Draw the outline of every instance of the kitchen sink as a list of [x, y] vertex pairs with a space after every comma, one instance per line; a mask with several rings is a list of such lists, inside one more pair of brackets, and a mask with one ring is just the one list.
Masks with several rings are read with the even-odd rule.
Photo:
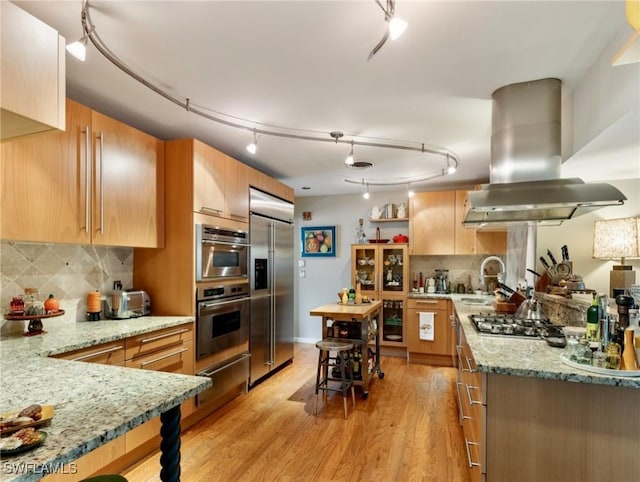
[[492, 304], [492, 301], [487, 299], [481, 298], [468, 298], [464, 297], [459, 300], [466, 304], [473, 305], [480, 305], [487, 306]]

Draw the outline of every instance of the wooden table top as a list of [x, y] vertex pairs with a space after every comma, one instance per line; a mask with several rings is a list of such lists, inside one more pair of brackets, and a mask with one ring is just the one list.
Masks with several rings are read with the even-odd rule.
[[348, 320], [353, 319], [363, 319], [368, 317], [373, 313], [381, 309], [382, 301], [373, 301], [373, 302], [356, 305], [346, 305], [339, 303], [333, 303], [321, 306], [311, 310], [310, 313], [311, 316], [317, 316], [330, 317], [336, 319], [344, 319]]

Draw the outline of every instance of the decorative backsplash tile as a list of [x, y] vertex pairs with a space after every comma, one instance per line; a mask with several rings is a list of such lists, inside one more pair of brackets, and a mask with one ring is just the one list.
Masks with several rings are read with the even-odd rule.
[[[481, 288], [480, 283], [480, 266], [487, 255], [457, 255], [443, 256], [411, 256], [411, 276], [422, 271], [424, 279], [435, 276], [434, 269], [448, 269], [448, 280], [450, 292], [456, 292], [456, 287], [458, 283], [462, 283], [466, 287], [470, 280], [473, 290]], [[499, 272], [499, 263], [489, 262], [493, 264], [487, 266], [491, 272]]]
[[25, 288], [32, 287], [37, 288], [41, 299], [46, 298], [50, 293], [60, 300], [61, 309], [65, 310], [65, 318], [80, 321], [85, 319], [86, 307], [86, 297], [88, 292], [97, 290], [104, 294], [113, 291], [113, 281], [120, 280], [124, 288], [131, 288], [133, 273], [133, 249], [84, 245], [22, 243], [4, 241], [0, 243], [0, 297], [1, 309], [3, 313], [8, 311], [11, 298], [16, 295], [22, 295]]

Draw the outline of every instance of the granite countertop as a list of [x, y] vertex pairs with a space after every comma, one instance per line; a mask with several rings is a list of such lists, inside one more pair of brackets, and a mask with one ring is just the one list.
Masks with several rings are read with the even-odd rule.
[[538, 339], [534, 340], [485, 335], [480, 335], [470, 322], [469, 315], [473, 314], [494, 312], [491, 304], [486, 305], [465, 303], [461, 298], [474, 298], [483, 299], [491, 302], [494, 297], [473, 295], [452, 295], [447, 295], [452, 299], [456, 313], [461, 324], [466, 338], [474, 357], [475, 362], [480, 372], [541, 378], [555, 380], [626, 387], [631, 388], [640, 388], [640, 377], [624, 377], [612, 375], [602, 375], [573, 368], [563, 363], [560, 359], [563, 349], [549, 346], [544, 340]]
[[23, 408], [31, 404], [53, 405], [55, 413], [51, 425], [42, 429], [49, 435], [42, 446], [24, 454], [3, 458], [0, 481], [34, 481], [83, 455], [205, 390], [212, 382], [208, 378], [49, 358], [49, 356], [182, 324], [193, 322], [193, 317], [157, 317], [153, 316], [127, 320], [104, 320], [96, 322], [54, 321], [50, 318], [45, 325], [47, 334], [29, 337], [17, 336], [0, 338], [0, 411], [4, 412]]

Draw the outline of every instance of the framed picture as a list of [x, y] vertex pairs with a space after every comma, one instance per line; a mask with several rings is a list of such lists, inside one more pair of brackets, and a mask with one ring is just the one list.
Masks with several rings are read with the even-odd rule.
[[301, 257], [336, 257], [336, 230], [335, 226], [320, 226], [318, 227], [301, 227]]

